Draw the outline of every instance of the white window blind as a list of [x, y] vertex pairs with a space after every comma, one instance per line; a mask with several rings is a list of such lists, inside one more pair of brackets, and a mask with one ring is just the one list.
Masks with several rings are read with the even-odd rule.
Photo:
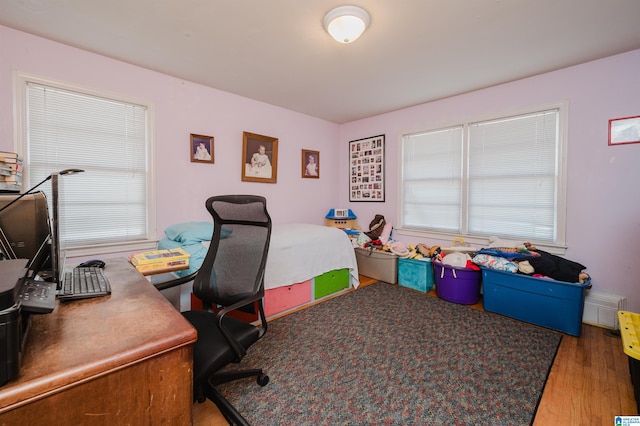
[[[84, 169], [84, 173], [60, 177], [60, 237], [67, 247], [103, 244], [115, 244], [145, 240], [149, 237], [148, 216], [148, 187], [147, 110], [145, 106], [41, 84], [28, 81], [26, 96], [26, 148], [25, 163], [28, 168], [28, 187], [33, 186], [52, 173], [69, 168]], [[44, 192], [50, 191], [49, 185], [43, 185]]]
[[539, 241], [555, 241], [556, 233], [555, 221], [558, 178], [557, 172], [558, 110], [544, 112], [473, 124], [469, 125], [468, 228], [469, 234], [484, 235], [506, 235]]
[[462, 209], [462, 170], [463, 126], [405, 136], [403, 143], [403, 166], [402, 170], [403, 198], [403, 225], [415, 228], [427, 228], [457, 232], [461, 232], [461, 225], [460, 221]]
[[485, 238], [495, 236], [540, 242], [560, 246], [564, 244], [564, 146], [561, 128], [561, 107], [506, 117], [461, 124], [454, 127], [405, 135], [402, 140], [401, 175], [402, 186], [401, 201], [401, 229], [423, 231], [456, 236]]

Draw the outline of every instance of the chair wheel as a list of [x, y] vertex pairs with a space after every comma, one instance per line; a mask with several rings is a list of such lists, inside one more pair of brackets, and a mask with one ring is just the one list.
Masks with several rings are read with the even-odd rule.
[[269, 382], [269, 376], [265, 374], [262, 374], [257, 377], [257, 382], [260, 386], [264, 386], [268, 384]]

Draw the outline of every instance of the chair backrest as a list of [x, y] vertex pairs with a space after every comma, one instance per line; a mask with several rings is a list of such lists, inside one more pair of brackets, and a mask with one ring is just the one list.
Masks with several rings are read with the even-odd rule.
[[201, 267], [194, 281], [193, 293], [206, 304], [220, 305], [227, 307], [253, 296], [256, 301], [264, 296], [264, 274], [271, 234], [271, 219], [266, 208], [266, 199], [260, 196], [248, 195], [211, 196], [206, 202], [206, 208], [213, 217], [214, 231], [209, 249]]

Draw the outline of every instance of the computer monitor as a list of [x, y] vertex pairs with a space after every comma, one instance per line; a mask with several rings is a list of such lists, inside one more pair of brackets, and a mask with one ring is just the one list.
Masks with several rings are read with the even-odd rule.
[[51, 238], [51, 261], [53, 278], [57, 285], [58, 290], [62, 289], [63, 270], [65, 253], [61, 250], [60, 227], [60, 222], [59, 205], [60, 201], [59, 190], [59, 174], [54, 172], [51, 176], [52, 200], [52, 215]]
[[[57, 283], [57, 275], [53, 275], [52, 242], [52, 231], [46, 195], [40, 191], [34, 193], [25, 195], [0, 213], [0, 235], [2, 252], [5, 258], [20, 258], [29, 259], [28, 267], [30, 276], [39, 275], [44, 279], [55, 280]], [[19, 194], [0, 194], [0, 210], [22, 195]]]

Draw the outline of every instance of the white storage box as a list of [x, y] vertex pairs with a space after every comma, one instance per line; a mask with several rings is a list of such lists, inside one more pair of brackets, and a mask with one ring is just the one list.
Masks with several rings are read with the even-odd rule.
[[398, 256], [392, 253], [376, 250], [372, 250], [360, 248], [356, 248], [355, 251], [359, 274], [391, 284], [397, 284], [397, 262]]

